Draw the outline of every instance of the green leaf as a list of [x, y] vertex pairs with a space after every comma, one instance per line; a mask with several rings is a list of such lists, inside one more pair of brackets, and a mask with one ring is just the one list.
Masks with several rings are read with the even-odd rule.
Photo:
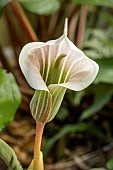
[[3, 8], [10, 2], [12, 1], [10, 0], [0, 0], [0, 14], [1, 16], [3, 12]]
[[73, 124], [68, 124], [66, 125], [61, 129], [60, 130], [58, 133], [51, 138], [49, 139], [48, 140], [44, 145], [43, 152], [44, 156], [45, 156], [47, 155], [49, 151], [55, 143], [55, 142], [61, 138], [69, 133], [78, 132], [84, 132], [88, 130], [89, 132], [89, 133], [93, 134], [93, 131], [91, 130], [94, 130], [94, 133], [95, 135], [97, 130], [102, 136], [102, 132], [98, 130], [95, 128], [95, 131], [94, 129], [95, 125], [91, 122], [87, 123], [81, 122], [83, 123]]
[[23, 170], [22, 166], [21, 166], [19, 161], [18, 161], [16, 156], [15, 153], [12, 148], [1, 139], [0, 140], [0, 156], [5, 162], [10, 169], [11, 170]]
[[10, 73], [6, 73], [4, 70], [0, 69], [0, 130], [6, 126], [4, 125], [6, 125], [13, 120], [15, 114], [17, 109], [18, 109], [19, 106], [21, 101], [21, 95], [18, 87], [15, 80], [14, 76]]
[[108, 83], [113, 84], [113, 58], [102, 58], [104, 59], [99, 59], [95, 61], [99, 64], [100, 69], [98, 74], [97, 77], [94, 82], [97, 83], [101, 83], [99, 82], [104, 83]]
[[113, 7], [113, 1], [111, 0], [72, 0], [77, 4], [85, 4], [96, 5], [108, 7]]
[[47, 0], [31, 0], [33, 1], [29, 0], [19, 0], [19, 1], [23, 6], [24, 8], [31, 12], [42, 15], [49, 15], [55, 13], [60, 7], [60, 2], [57, 0], [51, 0], [53, 1]]
[[94, 100], [91, 106], [82, 112], [82, 116], [81, 114], [80, 119], [81, 120], [85, 119], [93, 115], [102, 109], [107, 102], [109, 101], [112, 96], [113, 92], [113, 86], [108, 84], [97, 84], [99, 85], [94, 85], [94, 89], [93, 87], [92, 92], [94, 95]]
[[107, 167], [109, 170], [113, 170], [113, 156], [107, 163]]

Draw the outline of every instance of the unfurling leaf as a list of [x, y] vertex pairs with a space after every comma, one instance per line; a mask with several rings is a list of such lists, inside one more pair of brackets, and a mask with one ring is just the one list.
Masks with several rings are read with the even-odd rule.
[[36, 120], [41, 122], [44, 123], [51, 121], [57, 113], [62, 101], [67, 88], [75, 91], [79, 91], [87, 87], [92, 83], [95, 78], [97, 74], [99, 69], [98, 65], [94, 61], [90, 59], [67, 38], [67, 20], [66, 18], [64, 30], [64, 34], [58, 39], [56, 40], [52, 40], [45, 43], [41, 42], [36, 42], [30, 43], [24, 46], [20, 54], [19, 61], [20, 66], [30, 86], [36, 90], [36, 91], [32, 99], [30, 106], [32, 114], [35, 119]]

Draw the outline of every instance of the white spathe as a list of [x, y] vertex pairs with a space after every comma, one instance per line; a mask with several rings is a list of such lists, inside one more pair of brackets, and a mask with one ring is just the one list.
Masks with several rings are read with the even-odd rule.
[[[36, 96], [32, 99], [31, 106], [32, 114], [37, 121], [37, 119], [42, 122], [46, 121], [45, 120], [46, 116], [47, 118], [46, 122], [51, 120], [54, 117], [58, 110], [61, 104], [64, 95], [67, 88], [75, 91], [79, 91], [84, 89], [90, 85], [94, 80], [99, 70], [99, 67], [97, 63], [89, 58], [69, 40], [67, 36], [67, 18], [65, 21], [64, 32], [62, 36], [60, 38], [56, 40], [52, 40], [45, 43], [43, 42], [35, 42], [29, 43], [23, 47], [19, 57], [19, 63], [22, 71], [29, 85], [37, 91], [34, 96]], [[41, 101], [43, 97], [43, 106], [41, 106]], [[48, 108], [45, 111], [44, 108]], [[45, 116], [44, 116], [43, 112], [45, 112]], [[48, 116], [46, 115], [47, 113], [48, 111]], [[36, 102], [35, 100], [37, 100], [37, 104]], [[49, 107], [49, 112], [48, 110]], [[43, 121], [42, 119], [43, 116]]]

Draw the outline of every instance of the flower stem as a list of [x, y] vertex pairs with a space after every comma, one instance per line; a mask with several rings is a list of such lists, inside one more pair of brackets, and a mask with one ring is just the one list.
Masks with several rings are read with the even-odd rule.
[[36, 124], [36, 133], [35, 138], [34, 153], [34, 159], [33, 166], [33, 170], [43, 170], [44, 169], [43, 166], [43, 158], [41, 150], [40, 152], [41, 146], [42, 137], [44, 126], [44, 124], [40, 122], [37, 121]]

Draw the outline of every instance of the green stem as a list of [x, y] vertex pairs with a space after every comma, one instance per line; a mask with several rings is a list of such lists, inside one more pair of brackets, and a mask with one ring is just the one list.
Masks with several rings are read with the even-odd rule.
[[43, 170], [44, 169], [43, 164], [43, 158], [41, 150], [40, 152], [41, 146], [42, 137], [44, 126], [44, 124], [40, 122], [37, 121], [36, 124], [36, 133], [35, 138], [34, 153], [34, 157], [33, 166], [33, 170]]

